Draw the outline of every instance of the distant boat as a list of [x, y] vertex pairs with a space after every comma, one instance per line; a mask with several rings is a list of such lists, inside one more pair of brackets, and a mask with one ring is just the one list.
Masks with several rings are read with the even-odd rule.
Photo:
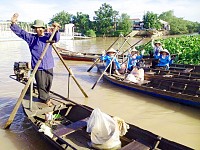
[[60, 54], [64, 60], [68, 60], [83, 61], [93, 61], [99, 57], [101, 56], [101, 54], [89, 53], [74, 52], [67, 50], [63, 48], [57, 47], [57, 48], [60, 52]]

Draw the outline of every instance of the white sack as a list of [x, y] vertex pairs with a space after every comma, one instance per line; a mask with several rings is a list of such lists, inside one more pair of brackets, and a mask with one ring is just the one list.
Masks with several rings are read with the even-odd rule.
[[107, 149], [119, 146], [121, 146], [121, 142], [119, 137], [119, 133], [118, 126], [114, 119], [108, 115], [102, 112], [101, 112], [99, 108], [95, 108], [97, 109], [94, 109], [87, 123], [87, 132], [91, 132], [91, 138], [92, 146], [99, 149]]

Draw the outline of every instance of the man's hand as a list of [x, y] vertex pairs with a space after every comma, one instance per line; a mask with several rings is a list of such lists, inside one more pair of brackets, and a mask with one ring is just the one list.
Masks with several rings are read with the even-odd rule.
[[60, 24], [55, 22], [51, 25], [55, 28], [57, 27], [58, 31], [60, 27]]
[[11, 21], [11, 23], [14, 24], [16, 23], [19, 15], [20, 14], [16, 13], [12, 16]]

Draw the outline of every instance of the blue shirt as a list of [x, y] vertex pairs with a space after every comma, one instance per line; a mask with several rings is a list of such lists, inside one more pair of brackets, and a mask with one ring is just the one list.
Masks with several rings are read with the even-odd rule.
[[[39, 36], [36, 34], [29, 33], [22, 29], [17, 25], [16, 24], [12, 24], [10, 27], [10, 28], [17, 36], [21, 38], [27, 42], [31, 53], [31, 64], [32, 68], [35, 68], [35, 66], [39, 59], [47, 43], [45, 42], [50, 39], [51, 33], [45, 33], [45, 35], [43, 36]], [[44, 56], [38, 69], [39, 70], [43, 70], [52, 69], [54, 66], [54, 61], [52, 53], [52, 48], [51, 44], [50, 44], [47, 50], [45, 55]], [[56, 43], [57, 42], [60, 40], [60, 32], [59, 34], [58, 30], [53, 38], [53, 41], [54, 39]]]
[[136, 66], [136, 64], [141, 58], [142, 60], [142, 57], [144, 56], [140, 55], [135, 56], [135, 57], [130, 54], [128, 54], [128, 69], [131, 69], [132, 66]]
[[157, 66], [163, 66], [164, 67], [165, 66], [169, 68], [169, 64], [171, 60], [171, 59], [170, 55], [168, 55], [164, 58], [163, 59], [162, 55], [158, 56], [157, 59], [159, 59], [159, 64], [158, 62]]
[[[101, 60], [106, 61], [106, 65], [107, 67], [110, 63], [112, 59], [113, 58], [108, 55], [104, 55], [106, 56], [101, 56]], [[117, 69], [120, 69], [121, 68], [120, 64], [115, 56], [113, 62], [115, 62]]]

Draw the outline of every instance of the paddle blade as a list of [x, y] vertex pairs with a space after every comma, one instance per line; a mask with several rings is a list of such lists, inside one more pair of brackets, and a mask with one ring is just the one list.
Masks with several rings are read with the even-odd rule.
[[20, 106], [23, 99], [24, 93], [23, 95], [24, 91], [23, 91], [16, 104], [13, 110], [6, 123], [4, 127], [4, 129], [8, 129], [13, 121], [18, 110]]

